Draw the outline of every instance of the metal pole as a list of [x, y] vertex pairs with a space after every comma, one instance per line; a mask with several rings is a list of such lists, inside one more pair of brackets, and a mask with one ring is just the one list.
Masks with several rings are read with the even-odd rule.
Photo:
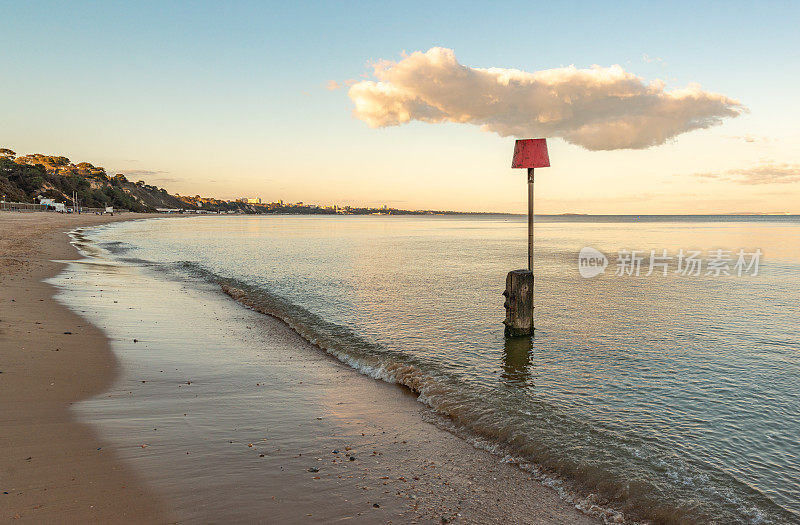
[[534, 217], [534, 208], [533, 203], [534, 189], [534, 168], [528, 168], [528, 270], [532, 272], [533, 266], [533, 239]]

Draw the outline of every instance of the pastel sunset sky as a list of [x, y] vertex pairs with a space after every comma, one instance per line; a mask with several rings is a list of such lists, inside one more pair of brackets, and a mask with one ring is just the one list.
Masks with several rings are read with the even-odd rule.
[[547, 137], [552, 167], [536, 171], [536, 213], [662, 214], [669, 213], [800, 212], [800, 105], [796, 99], [800, 85], [800, 2], [570, 3], [525, 1], [516, 3], [244, 2], [5, 2], [0, 20], [0, 145], [18, 152], [67, 155], [73, 162], [88, 161], [180, 194], [318, 203], [524, 213], [526, 196], [523, 170], [510, 170], [514, 138]]

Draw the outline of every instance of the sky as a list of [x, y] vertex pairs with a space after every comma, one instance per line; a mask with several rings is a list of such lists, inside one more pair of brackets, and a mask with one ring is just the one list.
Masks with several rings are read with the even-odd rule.
[[510, 169], [515, 138], [547, 137], [551, 167], [535, 170], [536, 213], [656, 214], [685, 213], [800, 212], [800, 31], [800, 3], [796, 2], [341, 2], [1, 2], [0, 28], [0, 144], [19, 153], [63, 154], [74, 162], [87, 161], [177, 193], [231, 199], [246, 196], [272, 201], [522, 213], [526, 210], [525, 171]]

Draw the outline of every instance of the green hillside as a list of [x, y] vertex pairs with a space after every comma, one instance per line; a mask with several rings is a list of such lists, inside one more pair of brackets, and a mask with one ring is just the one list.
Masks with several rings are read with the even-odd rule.
[[84, 161], [74, 165], [67, 157], [34, 154], [17, 157], [16, 153], [9, 149], [0, 148], [0, 197], [7, 201], [32, 202], [39, 196], [53, 199], [57, 202], [71, 203], [75, 191], [82, 207], [98, 207], [112, 206], [116, 208], [139, 212], [153, 211], [157, 208], [172, 208], [195, 209], [195, 206], [169, 194], [165, 189], [140, 183], [129, 182], [122, 173], [109, 178], [104, 169]]

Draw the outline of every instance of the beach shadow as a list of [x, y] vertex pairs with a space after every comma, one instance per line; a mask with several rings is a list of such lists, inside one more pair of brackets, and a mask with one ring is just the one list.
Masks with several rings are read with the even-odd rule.
[[507, 384], [517, 386], [530, 384], [532, 380], [531, 368], [532, 364], [531, 358], [533, 346], [533, 337], [515, 337], [513, 338], [505, 338], [504, 346], [503, 369], [501, 377]]

